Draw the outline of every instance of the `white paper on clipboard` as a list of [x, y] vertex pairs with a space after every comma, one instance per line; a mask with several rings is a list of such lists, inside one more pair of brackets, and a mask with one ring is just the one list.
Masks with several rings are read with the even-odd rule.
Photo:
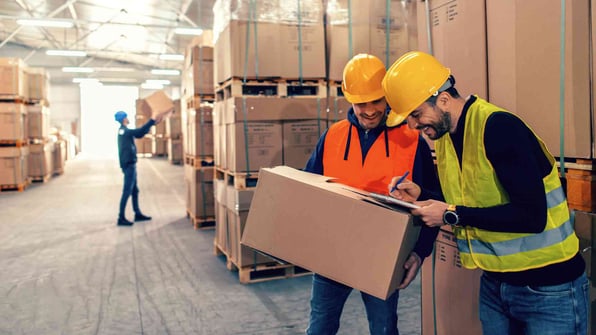
[[374, 199], [381, 202], [386, 203], [397, 205], [409, 208], [414, 209], [420, 208], [421, 207], [412, 203], [401, 200], [395, 198], [390, 196], [372, 192], [368, 194]]

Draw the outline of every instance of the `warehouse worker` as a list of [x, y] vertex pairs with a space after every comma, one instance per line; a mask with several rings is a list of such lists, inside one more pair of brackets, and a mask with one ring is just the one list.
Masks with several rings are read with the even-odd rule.
[[[413, 179], [431, 189], [438, 188], [438, 182], [429, 147], [418, 131], [409, 129], [405, 124], [387, 128], [385, 122], [388, 110], [381, 85], [386, 70], [384, 65], [377, 57], [365, 54], [359, 54], [352, 58], [344, 67], [342, 89], [345, 97], [352, 105], [347, 115], [347, 119], [335, 123], [321, 137], [306, 166], [305, 171], [335, 177], [345, 184], [369, 191], [387, 193], [387, 188], [392, 176], [412, 171]], [[339, 328], [342, 310], [352, 288], [315, 273], [312, 284], [311, 307], [310, 319], [307, 334], [336, 334]], [[365, 306], [371, 334], [398, 334], [397, 325], [397, 316], [398, 290], [384, 301], [361, 291], [361, 296]], [[406, 288], [415, 277], [423, 259], [431, 253], [438, 229], [425, 227], [422, 231], [417, 244], [405, 264], [406, 274], [399, 288]]]
[[139, 190], [137, 186], [137, 174], [136, 170], [137, 152], [134, 138], [141, 138], [147, 134], [153, 125], [161, 121], [161, 117], [152, 118], [140, 128], [134, 129], [127, 128], [129, 121], [127, 117], [127, 113], [123, 111], [119, 111], [115, 113], [115, 120], [120, 123], [120, 127], [118, 131], [118, 138], [119, 160], [120, 166], [124, 174], [124, 182], [122, 194], [120, 202], [119, 213], [117, 224], [119, 226], [132, 226], [134, 222], [127, 220], [125, 216], [125, 211], [128, 200], [132, 195], [132, 203], [135, 214], [134, 221], [144, 221], [151, 220], [151, 217], [144, 215], [139, 208], [138, 198]]
[[[456, 237], [462, 265], [467, 268], [480, 268], [484, 270], [481, 280], [479, 304], [479, 313], [484, 335], [521, 334], [535, 335], [550, 334], [587, 334], [588, 282], [584, 269], [585, 264], [578, 251], [578, 241], [571, 222], [565, 194], [560, 182], [555, 160], [540, 138], [517, 116], [476, 96], [461, 97], [455, 87], [455, 81], [449, 70], [430, 55], [420, 52], [409, 52], [397, 60], [388, 71], [383, 81], [384, 92], [392, 109], [387, 121], [388, 125], [400, 124], [406, 119], [410, 128], [419, 129], [435, 141], [435, 146], [440, 183], [445, 201], [431, 200], [417, 202], [422, 208], [413, 210], [429, 227], [452, 226]], [[407, 181], [400, 184], [393, 195], [404, 200], [415, 200], [422, 189], [415, 183]]]

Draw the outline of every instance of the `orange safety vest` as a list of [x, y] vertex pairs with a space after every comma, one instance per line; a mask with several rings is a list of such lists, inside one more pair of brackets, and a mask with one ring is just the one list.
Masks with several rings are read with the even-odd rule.
[[325, 140], [323, 158], [323, 174], [330, 177], [338, 178], [338, 181], [347, 185], [371, 192], [387, 194], [389, 181], [395, 176], [402, 175], [407, 171], [412, 171], [419, 139], [419, 131], [410, 129], [405, 125], [392, 128], [387, 128], [375, 141], [367, 153], [366, 159], [363, 163], [360, 141], [356, 127], [347, 120], [343, 120], [332, 125], [328, 130]]

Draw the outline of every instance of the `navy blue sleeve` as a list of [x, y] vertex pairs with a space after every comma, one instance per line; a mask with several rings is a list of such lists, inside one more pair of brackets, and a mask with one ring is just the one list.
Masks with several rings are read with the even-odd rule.
[[146, 123], [142, 126], [142, 127], [134, 129], [127, 129], [126, 131], [132, 136], [136, 138], [141, 138], [147, 134], [150, 130], [151, 127], [155, 124], [155, 120], [151, 119]]
[[491, 231], [523, 233], [538, 233], [544, 230], [546, 223], [546, 199], [543, 182], [543, 178], [550, 173], [552, 166], [533, 133], [520, 119], [509, 113], [499, 112], [490, 116], [486, 124], [484, 141], [486, 154], [494, 169], [499, 181], [509, 197], [509, 203], [502, 205], [485, 208], [457, 207], [457, 211], [462, 225], [467, 225]]
[[323, 175], [324, 171], [323, 164], [323, 158], [325, 138], [327, 133], [326, 129], [319, 139], [317, 144], [308, 161], [304, 169], [304, 171], [318, 174]]
[[[412, 176], [412, 181], [422, 187], [423, 192], [418, 200], [426, 200], [430, 198], [436, 198], [440, 196], [440, 189], [438, 177], [433, 161], [431, 151], [426, 141], [421, 137], [419, 137], [418, 150], [417, 148]], [[413, 250], [423, 260], [431, 254], [436, 237], [439, 231], [439, 227], [429, 227], [423, 224], [416, 244]]]

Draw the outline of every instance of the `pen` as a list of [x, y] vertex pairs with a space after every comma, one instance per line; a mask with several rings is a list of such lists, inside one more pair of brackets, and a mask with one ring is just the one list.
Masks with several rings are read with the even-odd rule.
[[408, 175], [409, 175], [409, 171], [406, 171], [403, 176], [399, 178], [395, 185], [393, 186], [389, 193], [391, 193], [396, 190], [398, 185], [403, 182]]

